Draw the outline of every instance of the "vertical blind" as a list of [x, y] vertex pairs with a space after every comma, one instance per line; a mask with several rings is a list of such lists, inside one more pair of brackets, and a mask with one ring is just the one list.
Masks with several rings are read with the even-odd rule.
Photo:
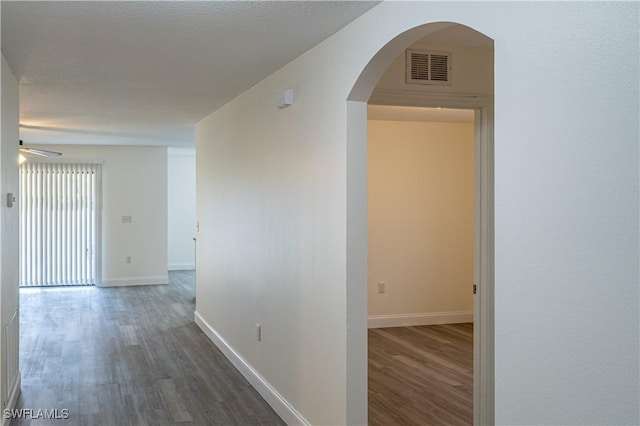
[[97, 217], [100, 164], [27, 163], [20, 165], [20, 215], [21, 221], [20, 286], [31, 286], [95, 285], [96, 269]]

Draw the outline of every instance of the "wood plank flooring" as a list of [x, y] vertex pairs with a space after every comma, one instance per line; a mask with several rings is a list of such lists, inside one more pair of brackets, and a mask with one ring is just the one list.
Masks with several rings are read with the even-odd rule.
[[82, 287], [84, 288], [21, 289], [21, 352], [22, 394], [17, 408], [33, 409], [35, 414], [38, 409], [69, 409], [69, 418], [65, 420], [14, 419], [11, 424], [33, 426], [46, 424], [77, 425], [210, 425], [214, 424], [237, 425], [284, 425], [277, 415], [194, 323], [194, 277], [192, 271], [170, 273], [170, 285], [114, 288]]
[[471, 425], [473, 420], [473, 324], [453, 324], [447, 325], [370, 329], [368, 333], [368, 373], [369, 383], [368, 394], [369, 402], [368, 413], [370, 425]]

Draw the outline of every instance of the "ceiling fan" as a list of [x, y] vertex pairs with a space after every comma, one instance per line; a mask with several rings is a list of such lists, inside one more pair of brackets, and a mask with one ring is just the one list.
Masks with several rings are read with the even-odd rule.
[[23, 153], [36, 155], [48, 157], [57, 157], [62, 156], [62, 153], [60, 152], [46, 150], [27, 147], [23, 146], [23, 141], [19, 139], [19, 151]]

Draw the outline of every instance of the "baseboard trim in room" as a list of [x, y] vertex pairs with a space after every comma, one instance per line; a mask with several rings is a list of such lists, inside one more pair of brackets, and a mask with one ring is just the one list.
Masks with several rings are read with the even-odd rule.
[[195, 264], [193, 263], [175, 263], [173, 264], [169, 264], [168, 266], [168, 270], [171, 271], [195, 270]]
[[468, 323], [474, 320], [472, 311], [455, 311], [453, 312], [421, 313], [413, 314], [381, 315], [372, 315], [368, 317], [368, 328], [378, 328], [392, 327], [415, 326], [445, 324]]
[[[20, 394], [21, 386], [21, 375], [19, 372], [11, 390], [7, 405], [5, 409], [15, 409]], [[11, 418], [6, 418], [3, 411], [2, 420], [2, 426], [9, 426], [11, 422]]]
[[219, 333], [204, 320], [200, 314], [196, 311], [194, 315], [195, 322], [216, 346], [235, 367], [249, 382], [283, 420], [287, 425], [311, 425], [287, 400], [272, 387], [270, 383], [253, 368]]
[[104, 280], [97, 286], [102, 287], [118, 287], [129, 286], [152, 285], [159, 285], [168, 284], [169, 280], [167, 275], [163, 276], [158, 276], [136, 277], [123, 278], [107, 279]]

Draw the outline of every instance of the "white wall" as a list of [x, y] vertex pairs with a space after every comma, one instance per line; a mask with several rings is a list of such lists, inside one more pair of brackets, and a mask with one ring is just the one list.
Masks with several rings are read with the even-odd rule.
[[[18, 121], [19, 105], [18, 84], [3, 55], [1, 61], [1, 105], [0, 118], [1, 123], [0, 156], [0, 196], [1, 200], [0, 209], [0, 314], [1, 321], [0, 356], [0, 394], [3, 409], [10, 396], [5, 393], [4, 386], [6, 373], [5, 359], [7, 355], [7, 348], [5, 344], [5, 325], [19, 306], [18, 278], [19, 234], [19, 208], [17, 204], [10, 208], [6, 205], [6, 193], [18, 194]], [[19, 345], [16, 340], [12, 345]], [[8, 404], [16, 403], [15, 399]], [[18, 395], [14, 394], [12, 399]]]
[[[157, 147], [85, 146], [69, 145], [39, 145], [38, 147], [62, 152], [64, 162], [72, 159], [87, 160], [103, 160], [102, 175], [103, 206], [102, 211], [102, 286], [161, 284], [168, 284], [167, 265], [167, 148]], [[132, 223], [122, 223], [122, 216], [132, 216]], [[131, 263], [126, 263], [126, 257], [131, 257]]]
[[195, 268], [194, 238], [196, 234], [195, 189], [195, 149], [181, 148], [169, 148], [167, 173], [168, 181], [167, 199], [168, 207], [168, 270], [190, 270]]
[[[270, 399], [283, 413], [296, 411], [310, 422], [328, 424], [365, 423], [366, 413], [366, 282], [349, 264], [366, 253], [366, 213], [362, 208], [363, 192], [352, 191], [352, 181], [366, 172], [366, 147], [349, 145], [352, 132], [346, 123], [347, 109], [364, 119], [363, 106], [346, 100], [366, 101], [368, 91], [400, 51], [424, 35], [410, 32], [394, 40], [361, 80], [357, 80], [376, 53], [399, 34], [428, 22], [461, 22], [495, 39], [495, 409], [497, 424], [635, 424], [639, 423], [639, 382], [638, 163], [638, 3], [483, 3], [385, 2], [197, 124], [197, 213], [201, 226], [198, 245], [197, 310], [200, 325], [232, 346], [253, 369], [244, 370], [265, 380], [289, 405]], [[287, 110], [276, 109], [277, 94], [287, 86], [296, 89], [296, 103]], [[263, 342], [255, 341], [255, 323], [263, 324]]]
[[[219, 334], [294, 408], [309, 421], [316, 424], [345, 424], [345, 381], [346, 319], [344, 289], [345, 281], [345, 187], [344, 104], [346, 92], [335, 87], [333, 73], [319, 73], [311, 67], [302, 71], [298, 64], [285, 68], [197, 124], [196, 131], [197, 217], [199, 224], [196, 284], [197, 315]], [[294, 87], [298, 98], [289, 109], [280, 109], [276, 107], [279, 92], [286, 87]], [[256, 323], [262, 324], [262, 342], [256, 341]], [[312, 66], [314, 61], [306, 61], [305, 65]]]
[[[473, 304], [472, 285], [473, 281], [474, 207], [474, 123], [449, 123], [370, 120], [368, 124], [369, 184], [368, 198], [369, 202], [368, 263], [369, 326], [414, 325], [473, 321]], [[385, 282], [385, 293], [378, 293], [378, 282]]]

